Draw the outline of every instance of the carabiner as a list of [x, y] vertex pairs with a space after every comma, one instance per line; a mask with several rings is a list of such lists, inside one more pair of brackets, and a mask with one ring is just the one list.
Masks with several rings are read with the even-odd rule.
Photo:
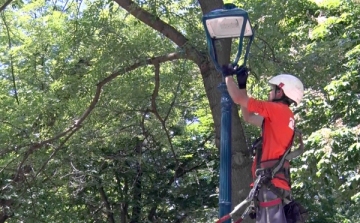
[[262, 172], [266, 169], [262, 168], [259, 168], [255, 170], [255, 176], [259, 177], [260, 175], [261, 177], [261, 172], [264, 173]]

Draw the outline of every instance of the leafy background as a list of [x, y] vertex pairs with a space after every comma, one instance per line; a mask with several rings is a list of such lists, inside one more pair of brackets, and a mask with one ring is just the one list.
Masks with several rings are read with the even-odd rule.
[[[0, 222], [179, 222], [206, 222], [216, 220], [218, 213], [219, 155], [217, 136], [219, 115], [213, 111], [216, 101], [209, 92], [218, 92], [207, 82], [206, 69], [193, 62], [207, 55], [206, 42], [201, 20], [202, 14], [223, 1], [167, 1], [70, 1], [17, 0], [1, 2], [0, 60], [0, 155]], [[360, 45], [359, 31], [360, 3], [354, 0], [309, 1], [305, 0], [281, 1], [251, 1], [235, 2], [249, 12], [252, 23], [256, 25], [256, 37], [251, 52], [249, 65], [257, 78], [251, 78], [250, 92], [255, 97], [266, 98], [266, 80], [276, 73], [294, 73], [304, 81], [306, 88], [305, 100], [295, 109], [297, 125], [303, 132], [306, 150], [302, 156], [292, 162], [293, 195], [310, 210], [309, 222], [330, 222], [355, 223], [360, 221], [359, 208], [360, 159], [359, 126], [360, 83], [359, 79]], [[161, 33], [138, 18], [143, 14], [132, 15], [135, 5], [157, 18], [149, 17], [151, 25], [163, 20], [187, 39], [186, 45], [180, 46], [167, 32], [168, 27], [159, 28]], [[259, 129], [238, 122], [245, 129], [242, 143], [248, 143], [259, 134]], [[247, 191], [241, 186], [233, 189], [244, 197]], [[243, 163], [249, 168], [251, 163], [249, 159]], [[241, 185], [249, 185], [247, 179]]]

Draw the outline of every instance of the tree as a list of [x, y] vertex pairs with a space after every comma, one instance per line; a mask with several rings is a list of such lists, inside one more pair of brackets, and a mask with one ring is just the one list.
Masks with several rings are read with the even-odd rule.
[[[181, 51], [159, 56], [144, 60], [146, 53], [139, 48], [132, 47], [138, 54], [133, 58], [129, 58], [121, 63], [120, 70], [112, 57], [100, 57], [104, 54], [115, 55], [117, 51], [123, 53], [124, 47], [114, 51], [111, 45], [117, 42], [118, 38], [110, 38], [112, 33], [127, 28], [121, 25], [114, 27], [105, 26], [112, 20], [111, 10], [107, 11], [107, 5], [95, 1], [79, 20], [79, 6], [74, 4], [62, 5], [35, 2], [27, 4], [28, 16], [21, 15], [22, 20], [16, 19], [9, 20], [21, 22], [15, 31], [13, 22], [9, 24], [7, 17], [19, 18], [16, 13], [5, 14], [3, 18], [4, 24], [12, 29], [8, 34], [10, 54], [5, 56], [10, 65], [19, 64], [9, 72], [24, 84], [11, 86], [4, 78], [4, 96], [10, 88], [19, 98], [19, 106], [14, 117], [23, 117], [20, 113], [25, 112], [27, 121], [23, 124], [27, 131], [19, 135], [17, 142], [23, 142], [25, 146], [15, 146], [15, 155], [11, 154], [13, 145], [8, 150], [4, 150], [4, 154], [10, 156], [3, 160], [7, 166], [12, 158], [18, 160], [13, 167], [18, 169], [14, 177], [10, 175], [5, 177], [12, 183], [5, 183], [7, 189], [21, 174], [21, 170], [29, 163], [32, 175], [26, 179], [29, 188], [47, 180], [56, 173], [59, 185], [63, 184], [67, 172], [71, 173], [70, 185], [76, 184], [76, 193], [69, 191], [69, 195], [54, 182], [41, 186], [50, 194], [58, 193], [53, 200], [46, 199], [46, 203], [55, 208], [59, 201], [74, 203], [72, 199], [63, 201], [63, 197], [73, 194], [87, 198], [86, 192], [91, 194], [94, 200], [99, 193], [105, 206], [108, 220], [113, 223], [115, 218], [110, 209], [114, 208], [109, 200], [109, 192], [104, 189], [101, 178], [104, 171], [114, 164], [103, 163], [91, 158], [92, 168], [80, 168], [84, 163], [77, 161], [77, 157], [85, 157], [86, 149], [82, 152], [70, 152], [72, 159], [65, 158], [68, 151], [76, 145], [83, 149], [80, 142], [93, 136], [87, 132], [79, 138], [75, 136], [96, 106], [100, 106], [100, 96], [111, 101], [111, 97], [102, 92], [104, 86], [112, 81], [124, 71], [129, 73], [142, 66], [149, 64], [154, 65], [155, 79], [153, 90], [144, 84], [144, 80], [130, 77], [129, 81], [135, 81], [151, 95], [150, 106], [144, 107], [129, 102], [120, 111], [129, 107], [139, 107], [137, 125], [143, 126], [140, 132], [132, 130], [131, 132], [142, 135], [140, 140], [144, 149], [149, 145], [160, 148], [164, 143], [169, 144], [173, 155], [174, 163], [165, 169], [176, 172], [168, 177], [168, 186], [173, 185], [173, 180], [204, 165], [203, 161], [194, 166], [190, 162], [181, 163], [181, 151], [174, 151], [172, 139], [171, 123], [167, 120], [173, 108], [173, 103], [166, 109], [166, 103], [158, 107], [159, 81], [160, 63], [185, 57], [204, 69], [203, 75], [210, 84], [216, 86], [215, 80], [221, 79], [218, 74], [211, 75], [214, 71], [205, 51], [201, 52], [189, 44], [188, 40], [173, 28], [160, 20], [154, 26], [165, 26], [162, 34], [171, 36], [176, 34], [175, 43], [182, 46]], [[6, 201], [16, 202], [8, 208], [17, 209], [17, 212], [8, 211], [3, 213], [4, 218], [15, 215], [13, 219], [39, 219], [39, 215], [45, 214], [44, 221], [48, 217], [55, 221], [54, 216], [48, 216], [46, 206], [37, 206], [41, 200], [40, 193], [35, 201], [30, 199], [38, 192], [20, 190], [15, 197], [5, 197]], [[122, 219], [130, 218], [137, 222], [139, 211], [138, 204], [130, 203], [133, 208], [133, 217], [128, 216], [127, 208], [129, 203], [124, 203]], [[134, 174], [137, 183], [132, 189], [135, 196], [141, 190], [143, 171], [139, 169]], [[219, 95], [215, 87], [207, 92], [214, 97], [214, 105], [218, 107]], [[95, 92], [90, 105], [79, 117], [77, 111], [85, 107], [89, 100], [89, 92]], [[92, 15], [100, 18], [93, 28], [87, 24]], [[158, 211], [158, 200], [153, 209], [149, 210], [148, 219], [153, 221], [154, 211]], [[163, 129], [154, 135], [146, 129], [147, 122], [153, 125], [152, 130]], [[37, 211], [26, 206], [19, 212], [20, 203], [32, 203]], [[118, 70], [106, 76], [100, 71], [105, 68]], [[157, 141], [157, 134], [166, 133], [168, 140]], [[150, 20], [155, 17], [138, 7], [141, 17], [143, 12]], [[11, 118], [10, 129], [16, 131], [18, 124]], [[93, 204], [83, 201], [91, 215]], [[160, 37], [154, 33], [148, 40], [152, 42]], [[128, 161], [129, 166], [138, 166], [140, 162]], [[105, 156], [115, 157], [113, 153], [107, 154], [110, 146], [106, 147]], [[124, 36], [118, 35], [124, 43], [131, 44]], [[76, 19], [64, 16], [66, 13], [74, 13]], [[101, 48], [104, 52], [95, 51], [88, 47]], [[98, 81], [95, 91], [92, 87], [94, 79]], [[8, 109], [3, 109], [3, 115], [9, 117]], [[64, 205], [56, 211], [67, 210], [67, 205]], [[204, 144], [211, 138], [206, 132]], [[142, 97], [131, 90], [132, 97]], [[104, 37], [106, 48], [98, 37]], [[125, 181], [125, 190], [127, 178], [117, 180], [119, 183]], [[125, 8], [129, 9], [129, 2], [123, 2]], [[133, 148], [133, 144], [125, 143], [125, 147]], [[178, 103], [175, 90], [173, 102]], [[69, 165], [59, 167], [57, 163], [65, 163]], [[11, 131], [6, 131], [4, 135], [13, 135]], [[130, 135], [124, 138], [125, 142], [132, 138]], [[96, 78], [90, 74], [103, 74]], [[16, 54], [15, 60], [7, 57]], [[17, 199], [19, 192], [24, 199]], [[80, 183], [86, 178], [86, 186]], [[86, 211], [82, 206], [74, 208]], [[130, 64], [135, 60], [141, 60], [134, 64]], [[104, 102], [106, 106], [115, 106]], [[29, 72], [30, 76], [21, 75]], [[39, 111], [32, 113], [32, 108]], [[160, 195], [167, 195], [164, 190]], [[100, 117], [102, 113], [94, 113]], [[130, 152], [124, 156], [132, 156]], [[100, 202], [97, 198], [92, 202]], [[42, 38], [39, 43], [36, 38]], [[10, 195], [15, 190], [9, 190]], [[13, 104], [9, 101], [10, 109]], [[190, 168], [184, 167], [189, 163]], [[179, 78], [179, 85], [183, 82]], [[87, 123], [91, 125], [91, 118]], [[213, 112], [219, 113], [216, 108]], [[188, 159], [192, 157], [185, 154]], [[94, 174], [87, 175], [89, 171]], [[94, 127], [99, 125], [94, 122]], [[46, 24], [47, 29], [42, 28]], [[130, 198], [124, 198], [126, 202]], [[14, 79], [15, 83], [20, 83]]]
[[[220, 93], [217, 87], [221, 80], [208, 57], [201, 15], [222, 6], [223, 2], [215, 0], [191, 1], [138, 1], [118, 0], [106, 2], [100, 1], [78, 2], [54, 1], [6, 2], [2, 7], [1, 57], [1, 132], [0, 136], [1, 154], [1, 222], [82, 222], [206, 222], [217, 217], [218, 153], [220, 134]], [[294, 162], [293, 178], [295, 194], [307, 207], [311, 207], [310, 220], [314, 222], [329, 221], [356, 222], [359, 218], [355, 211], [358, 198], [358, 125], [359, 115], [355, 106], [358, 102], [358, 38], [355, 19], [359, 12], [358, 3], [343, 1], [331, 1], [327, 4], [298, 0], [285, 3], [281, 1], [264, 2], [259, 1], [236, 3], [249, 11], [253, 23], [257, 28], [249, 63], [257, 79], [251, 77], [251, 93], [258, 97], [267, 97], [262, 90], [268, 76], [274, 73], [287, 72], [296, 74], [303, 79], [308, 90], [305, 100], [295, 112], [303, 119], [298, 121], [298, 127], [303, 130], [307, 151], [302, 158]], [[251, 160], [247, 156], [247, 142], [256, 137], [260, 130], [241, 123], [236, 105], [232, 107], [233, 126], [233, 205], [246, 197], [251, 180], [250, 173]], [[218, 53], [221, 65], [230, 61], [231, 41], [224, 41]], [[319, 22], [324, 17], [328, 18], [324, 24]]]

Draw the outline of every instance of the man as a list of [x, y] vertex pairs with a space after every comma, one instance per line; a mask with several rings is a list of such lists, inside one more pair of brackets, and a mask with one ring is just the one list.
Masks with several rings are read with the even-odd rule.
[[[246, 86], [248, 71], [245, 67], [234, 67], [230, 65], [223, 67], [223, 73], [228, 90], [231, 97], [235, 103], [240, 105], [244, 120], [249, 123], [258, 126], [262, 128], [262, 144], [261, 149], [257, 151], [252, 168], [253, 177], [256, 178], [255, 173], [256, 169], [262, 170], [271, 168], [275, 165], [279, 164], [279, 160], [290, 147], [292, 143], [294, 135], [294, 116], [289, 107], [292, 103], [296, 105], [302, 100], [304, 90], [302, 82], [297, 77], [287, 74], [280, 74], [270, 79], [269, 83], [271, 87], [267, 101], [258, 100], [247, 96]], [[288, 223], [284, 212], [283, 205], [284, 199], [290, 201], [290, 181], [289, 162], [285, 161], [281, 167], [281, 171], [278, 171], [275, 176], [270, 177], [267, 184], [263, 183], [256, 199], [256, 223]], [[236, 74], [237, 80], [237, 86], [234, 80], [232, 74]]]

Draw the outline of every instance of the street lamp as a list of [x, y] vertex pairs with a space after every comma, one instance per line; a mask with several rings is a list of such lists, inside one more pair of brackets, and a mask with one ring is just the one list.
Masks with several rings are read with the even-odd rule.
[[[242, 54], [243, 42], [245, 37], [249, 38], [244, 57], [244, 61], [242, 66], [246, 66], [246, 62], [248, 58], [250, 47], [254, 37], [254, 33], [249, 19], [248, 14], [245, 10], [238, 8], [233, 4], [225, 4], [223, 8], [214, 10], [208, 13], [203, 16], [203, 24], [205, 28], [209, 53], [212, 60], [217, 70], [222, 73], [221, 66], [218, 62], [217, 58], [215, 41], [219, 39], [234, 38], [239, 38], [238, 50], [233, 65], [237, 65]], [[231, 212], [231, 110], [233, 102], [227, 90], [224, 78], [222, 82], [218, 87], [222, 93], [221, 100], [221, 127], [220, 150], [220, 170], [219, 203], [219, 216], [220, 218]]]

